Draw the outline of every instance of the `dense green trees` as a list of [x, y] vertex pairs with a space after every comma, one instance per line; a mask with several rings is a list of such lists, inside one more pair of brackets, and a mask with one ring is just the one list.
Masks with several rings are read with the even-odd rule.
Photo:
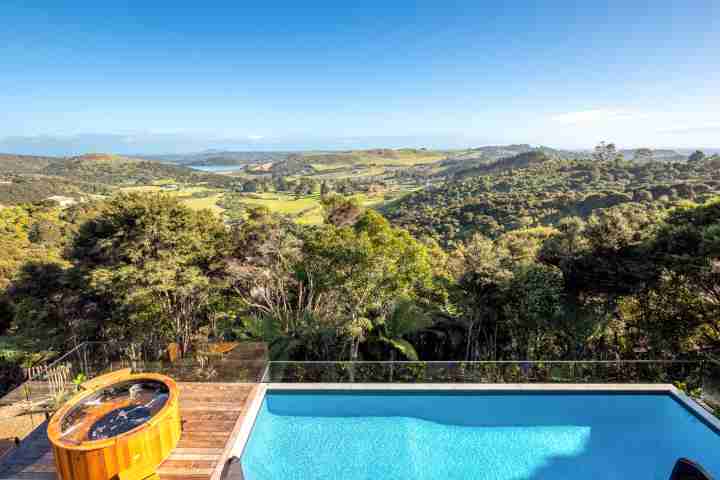
[[694, 163], [703, 161], [706, 157], [705, 153], [699, 150], [697, 150], [691, 154], [688, 159], [688, 162]]
[[[32, 344], [35, 350], [54, 345], [56, 340], [64, 342], [63, 324], [64, 316], [51, 313], [60, 305], [60, 297], [51, 295], [52, 289], [65, 285], [57, 279], [68, 265], [63, 253], [82, 224], [95, 214], [95, 204], [84, 204], [62, 210], [50, 204], [40, 204], [0, 209], [0, 296], [0, 336], [13, 324], [14, 316], [20, 320], [15, 326], [14, 344]], [[56, 319], [56, 324], [47, 327], [55, 333], [38, 335], [37, 324], [52, 323], [52, 319]], [[38, 295], [25, 298], [25, 294], [33, 288]]]
[[220, 260], [226, 240], [226, 232], [221, 221], [208, 212], [195, 211], [183, 206], [176, 200], [162, 196], [143, 196], [135, 194], [118, 196], [106, 203], [100, 215], [84, 225], [74, 243], [71, 255], [91, 291], [99, 297], [107, 299], [108, 315], [107, 329], [116, 337], [138, 339], [144, 335], [159, 336], [161, 341], [171, 337], [184, 351], [189, 348], [191, 339], [206, 316], [205, 310], [212, 294], [213, 276]]
[[595, 148], [593, 154], [593, 158], [598, 161], [603, 162], [607, 162], [612, 161], [617, 159], [618, 153], [616, 147], [614, 143], [607, 143], [603, 141], [598, 144]]
[[170, 180], [175, 182], [189, 184], [201, 184], [205, 186], [230, 189], [237, 181], [227, 176], [197, 171], [186, 167], [164, 163], [104, 154], [93, 154], [70, 158], [52, 157], [17, 156], [0, 154], [0, 205], [17, 205], [28, 203], [42, 202], [52, 196], [62, 196], [74, 199], [87, 199], [94, 195], [110, 195], [117, 186], [147, 185]]
[[[701, 202], [720, 193], [720, 161], [709, 160], [691, 163], [650, 162], [642, 163], [627, 161], [615, 157], [611, 160], [559, 160], [533, 152], [512, 158], [524, 157], [529, 163], [524, 165], [508, 166], [498, 171], [484, 170], [466, 178], [452, 179], [442, 184], [415, 192], [385, 206], [380, 209], [393, 223], [407, 229], [417, 237], [432, 237], [446, 246], [453, 247], [477, 233], [493, 238], [520, 228], [555, 225], [565, 217], [576, 216], [586, 219], [596, 210], [634, 202], [652, 205], [656, 208], [667, 208], [669, 204], [683, 199]], [[604, 146], [601, 158], [611, 157]]]
[[[400, 312], [421, 311], [419, 304], [430, 298], [442, 298], [442, 288], [435, 284], [436, 274], [430, 260], [431, 249], [409, 236], [407, 232], [393, 227], [374, 211], [361, 211], [355, 203], [336, 198], [327, 202], [328, 219], [339, 218], [331, 213], [336, 210], [358, 209], [357, 214], [342, 217], [343, 221], [330, 222], [321, 226], [301, 229], [261, 210], [256, 210], [247, 221], [235, 228], [232, 234], [233, 254], [227, 265], [227, 273], [232, 290], [240, 299], [248, 332], [271, 342], [271, 350], [275, 356], [313, 359], [332, 358], [357, 358], [367, 342], [375, 342], [374, 353], [398, 350], [403, 345], [402, 332], [409, 332]], [[399, 350], [402, 355], [413, 355], [412, 350], [405, 348]]]
[[177, 342], [184, 352], [211, 336], [268, 340], [273, 358], [316, 360], [363, 359], [422, 359], [426, 360], [675, 358], [719, 349], [720, 342], [720, 200], [639, 203], [630, 200], [580, 216], [567, 216], [552, 226], [522, 227], [487, 235], [478, 232], [444, 251], [432, 240], [419, 240], [378, 214], [340, 196], [325, 196], [325, 223], [315, 226], [299, 226], [262, 208], [250, 208], [242, 221], [228, 227], [210, 212], [194, 212], [169, 196], [132, 194], [67, 209], [44, 205], [0, 209], [0, 269], [4, 291], [0, 308], [3, 345], [13, 338], [17, 347], [28, 351], [63, 350], [86, 339], [131, 341], [158, 352], [169, 342]]
[[74, 200], [83, 199], [95, 194], [108, 194], [109, 190], [105, 185], [80, 181], [73, 179], [33, 174], [25, 175], [10, 175], [0, 178], [0, 205], [17, 205], [41, 202], [53, 197], [59, 196]]
[[653, 153], [651, 149], [647, 148], [639, 148], [634, 151], [634, 155], [633, 159], [637, 162], [650, 162], [653, 158]]
[[613, 332], [624, 337], [616, 346], [618, 354], [629, 355], [638, 352], [649, 352], [658, 357], [718, 348], [716, 339], [717, 323], [719, 278], [714, 270], [718, 254], [714, 232], [720, 223], [720, 211], [716, 200], [704, 205], [684, 204], [667, 213], [641, 208], [618, 207], [592, 216], [588, 222], [577, 219], [545, 244], [540, 255], [541, 260], [559, 267], [565, 276], [566, 290], [580, 301], [602, 300], [607, 319], [620, 321], [614, 325], [624, 330]]
[[405, 231], [391, 227], [386, 219], [372, 211], [365, 211], [352, 226], [342, 226], [326, 225], [310, 233], [304, 240], [302, 251], [303, 260], [300, 269], [300, 275], [313, 283], [319, 292], [333, 292], [339, 305], [338, 315], [344, 319], [340, 334], [348, 337], [350, 345], [350, 358], [354, 359], [358, 357], [359, 346], [376, 324], [391, 315], [393, 305], [400, 299], [414, 300], [433, 291], [433, 274], [427, 249]]
[[[293, 158], [271, 177], [260, 168], [251, 178], [217, 180], [234, 188], [279, 189], [303, 194], [321, 189], [323, 210], [322, 225], [298, 225], [263, 208], [239, 205], [237, 195], [227, 194], [222, 202], [234, 212], [227, 225], [209, 211], [197, 212], [164, 195], [118, 195], [62, 208], [55, 202], [21, 203], [48, 196], [47, 186], [87, 199], [90, 192], [110, 195], [109, 185], [156, 179], [169, 173], [163, 166], [144, 173], [136, 161], [116, 158], [37, 159], [37, 165], [23, 167], [22, 159], [8, 159], [0, 188], [10, 197], [0, 205], [0, 356], [17, 360], [25, 353], [61, 352], [86, 339], [136, 343], [149, 352], [159, 353], [170, 342], [177, 342], [184, 352], [212, 337], [269, 341], [272, 358], [306, 360], [442, 360], [678, 358], [720, 350], [720, 201], [720, 159], [695, 152], [686, 163], [659, 162], [662, 152], [633, 151], [637, 159], [626, 161], [612, 145], [605, 144], [592, 157], [571, 159], [561, 152], [519, 145], [507, 152], [468, 151], [466, 157], [396, 170], [397, 177], [432, 184], [382, 209], [384, 216], [341, 194], [383, 188], [386, 177], [332, 177], [332, 184], [290, 175], [335, 165], [332, 154], [309, 163], [305, 158]], [[391, 160], [401, 153], [377, 150], [374, 160]], [[188, 179], [215, 181], [203, 174], [184, 171]], [[15, 378], [18, 369], [8, 369], [8, 378]]]
[[464, 359], [471, 360], [485, 359], [558, 357], [559, 344], [551, 340], [563, 330], [562, 322], [565, 318], [563, 280], [559, 270], [536, 262], [535, 257], [542, 241], [536, 232], [530, 231], [523, 235], [516, 233], [510, 237], [495, 241], [476, 235], [471, 241], [457, 249], [452, 256], [453, 270], [456, 281], [453, 291], [460, 310], [459, 320], [467, 327]]
[[48, 164], [42, 173], [80, 181], [108, 185], [118, 185], [151, 184], [155, 182], [170, 179], [183, 183], [196, 183], [205, 182], [212, 186], [228, 186], [232, 185], [232, 179], [220, 175], [202, 172], [183, 167], [165, 163], [105, 154], [90, 154], [77, 157], [58, 159]]
[[[208, 212], [196, 212], [181, 206], [177, 201], [161, 196], [122, 195], [82, 213], [79, 208], [61, 213], [57, 208], [49, 211], [56, 216], [49, 222], [40, 211], [26, 228], [28, 241], [58, 245], [46, 255], [27, 259], [8, 290], [14, 318], [13, 333], [18, 337], [34, 337], [42, 348], [63, 349], [82, 340], [96, 338], [111, 338], [159, 344], [172, 340], [186, 347], [196, 331], [208, 300], [212, 273], [224, 245], [226, 234], [223, 224]], [[74, 230], [66, 225], [78, 225]]]

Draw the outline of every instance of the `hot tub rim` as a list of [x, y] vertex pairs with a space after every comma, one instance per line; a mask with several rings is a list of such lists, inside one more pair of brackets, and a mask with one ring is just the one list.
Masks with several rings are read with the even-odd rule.
[[[179, 393], [175, 380], [165, 375], [153, 373], [137, 373], [126, 376], [111, 378], [92, 389], [80, 392], [72, 397], [58, 410], [54, 413], [48, 424], [47, 434], [51, 443], [56, 447], [68, 450], [83, 451], [99, 450], [113, 445], [118, 441], [130, 436], [163, 420], [174, 403], [178, 402]], [[160, 410], [145, 422], [124, 433], [105, 439], [84, 441], [79, 444], [65, 441], [60, 438], [62, 432], [60, 424], [61, 419], [75, 406], [84, 399], [102, 389], [116, 383], [143, 379], [158, 381], [165, 384], [169, 391], [168, 399]]]

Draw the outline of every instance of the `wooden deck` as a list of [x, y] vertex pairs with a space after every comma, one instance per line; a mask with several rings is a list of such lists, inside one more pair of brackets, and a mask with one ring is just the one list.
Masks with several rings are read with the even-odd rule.
[[[180, 394], [180, 409], [183, 426], [183, 432], [177, 447], [160, 467], [158, 471], [162, 480], [219, 480], [224, 464], [228, 457], [245, 415], [256, 390], [256, 384], [222, 383], [182, 383], [178, 383]], [[53, 456], [46, 434], [46, 425], [44, 422], [13, 451], [0, 461], [0, 480], [50, 480], [56, 478]]]

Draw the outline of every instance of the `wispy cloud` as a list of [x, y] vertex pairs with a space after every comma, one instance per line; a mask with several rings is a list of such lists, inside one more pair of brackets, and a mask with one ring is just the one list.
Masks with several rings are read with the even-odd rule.
[[264, 136], [262, 135], [249, 135], [246, 137], [250, 140], [260, 140], [264, 138]]
[[589, 110], [570, 112], [554, 115], [550, 117], [551, 121], [566, 125], [591, 124], [606, 123], [614, 121], [624, 121], [645, 118], [649, 115], [640, 112], [636, 112], [620, 110], [606, 109], [593, 109]]

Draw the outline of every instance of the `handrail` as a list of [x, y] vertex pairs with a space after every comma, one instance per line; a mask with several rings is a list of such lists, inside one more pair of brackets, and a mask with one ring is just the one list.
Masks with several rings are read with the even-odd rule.
[[66, 361], [69, 357], [86, 348], [93, 345], [111, 345], [119, 348], [125, 345], [132, 345], [131, 343], [119, 344], [108, 341], [83, 341], [54, 360], [45, 365], [38, 365], [34, 367], [41, 371], [36, 374], [28, 377], [27, 380], [32, 380], [45, 373], [49, 370]]
[[265, 379], [269, 372], [271, 365], [274, 362], [268, 361], [266, 364], [265, 368], [264, 368], [261, 376], [259, 379], [258, 383], [266, 383]]
[[27, 381], [32, 380], [45, 373], [49, 370], [53, 368], [58, 365], [71, 355], [80, 349], [91, 343], [105, 343], [103, 342], [90, 342], [86, 341], [77, 345], [70, 350], [63, 354], [59, 357], [46, 365], [38, 365], [33, 368], [41, 368], [41, 373], [30, 376], [28, 376]]
[[702, 387], [706, 374], [705, 359], [695, 360], [671, 360], [667, 359], [649, 360], [509, 360], [487, 361], [333, 361], [269, 361], [261, 379], [261, 383], [347, 383], [411, 383], [420, 382], [443, 383], [533, 383], [537, 382], [566, 383], [675, 383], [690, 392]]

